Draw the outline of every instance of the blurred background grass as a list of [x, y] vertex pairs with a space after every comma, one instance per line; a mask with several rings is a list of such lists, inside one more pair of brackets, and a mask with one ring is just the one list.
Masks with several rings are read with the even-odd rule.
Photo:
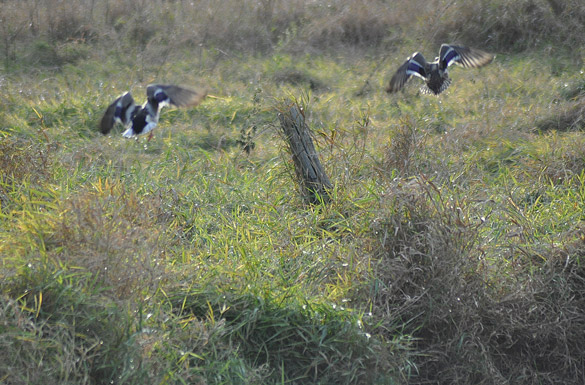
[[222, 1], [220, 5], [213, 1], [113, 1], [77, 0], [66, 2], [58, 0], [3, 1], [2, 12], [1, 42], [6, 65], [16, 61], [39, 65], [56, 66], [74, 62], [97, 52], [101, 57], [113, 57], [125, 63], [136, 59], [135, 65], [147, 63], [150, 68], [183, 54], [193, 57], [214, 52], [218, 57], [248, 53], [265, 54], [277, 51], [298, 54], [330, 52], [336, 48], [357, 50], [396, 50], [416, 41], [421, 50], [425, 51], [447, 41], [479, 46], [498, 52], [520, 52], [530, 48], [547, 46], [551, 49], [582, 47], [585, 11], [580, 0], [509, 0], [451, 1], [442, 0], [401, 2], [372, 0], [342, 1], [271, 0], [251, 1]]

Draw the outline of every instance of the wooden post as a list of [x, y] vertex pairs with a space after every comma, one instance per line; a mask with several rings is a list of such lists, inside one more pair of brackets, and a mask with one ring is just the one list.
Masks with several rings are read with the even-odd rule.
[[324, 171], [319, 159], [312, 140], [309, 129], [305, 121], [304, 111], [299, 107], [297, 103], [287, 101], [279, 111], [278, 115], [284, 135], [293, 158], [296, 174], [303, 190], [305, 200], [312, 204], [316, 204], [321, 201], [328, 202], [330, 198], [329, 191], [332, 187], [331, 181]]

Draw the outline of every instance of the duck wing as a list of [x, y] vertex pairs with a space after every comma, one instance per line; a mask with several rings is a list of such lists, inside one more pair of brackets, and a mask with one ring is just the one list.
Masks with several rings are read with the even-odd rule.
[[416, 52], [408, 58], [398, 69], [391, 79], [386, 91], [390, 93], [396, 92], [400, 90], [412, 76], [416, 76], [426, 80], [427, 76], [426, 67], [427, 63], [424, 57], [421, 53]]
[[149, 100], [153, 99], [160, 103], [167, 103], [172, 104], [178, 107], [192, 107], [200, 104], [207, 94], [206, 91], [198, 91], [174, 85], [152, 84], [147, 86], [147, 96]]
[[133, 112], [136, 108], [134, 100], [130, 92], [126, 92], [114, 100], [107, 108], [100, 122], [100, 130], [102, 134], [107, 135], [111, 130], [117, 121], [121, 122], [124, 125], [130, 124]]
[[446, 44], [442, 44], [440, 50], [439, 57], [439, 61], [441, 69], [447, 69], [450, 65], [455, 64], [459, 65], [465, 68], [474, 68], [481, 67], [488, 64], [493, 60], [495, 56], [491, 54], [478, 49], [468, 48], [468, 47]]

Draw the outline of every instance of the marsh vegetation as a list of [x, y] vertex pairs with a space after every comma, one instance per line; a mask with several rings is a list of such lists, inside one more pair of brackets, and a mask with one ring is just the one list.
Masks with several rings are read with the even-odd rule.
[[[84, 0], [6, 0], [0, 2], [0, 48], [3, 53], [0, 80], [0, 384], [581, 384], [585, 382], [585, 135], [585, 7], [580, 0], [380, 1], [262, 0], [258, 1]], [[164, 109], [153, 139], [125, 140], [118, 131], [104, 137], [97, 128], [105, 107], [126, 90], [141, 94], [150, 82], [208, 87], [210, 97], [194, 109]], [[443, 41], [473, 46], [496, 54], [495, 62], [478, 70], [453, 69], [453, 85], [439, 98], [420, 95], [415, 81], [395, 96], [383, 92], [393, 72], [412, 52], [421, 51], [430, 59]], [[329, 201], [306, 204], [279, 127], [278, 112], [286, 99], [302, 106], [320, 158], [332, 184]]]

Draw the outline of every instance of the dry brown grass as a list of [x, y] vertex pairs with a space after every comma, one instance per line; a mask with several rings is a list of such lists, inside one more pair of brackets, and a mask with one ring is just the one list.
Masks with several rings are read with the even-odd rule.
[[415, 170], [417, 163], [415, 159], [424, 147], [425, 143], [425, 134], [417, 128], [417, 122], [410, 118], [405, 118], [394, 126], [394, 134], [392, 138], [391, 143], [386, 153], [384, 165], [384, 169], [396, 169], [404, 176], [412, 175], [412, 173], [416, 173], [421, 170]]
[[50, 167], [53, 161], [52, 156], [52, 151], [46, 146], [39, 143], [35, 143], [29, 140], [14, 138], [13, 137], [0, 139], [0, 168], [2, 171], [2, 177], [5, 178], [4, 183], [19, 183], [25, 180], [30, 180], [33, 182], [47, 179], [50, 174]]
[[[73, 276], [64, 277], [57, 275], [46, 275], [46, 271], [31, 271], [28, 282], [20, 282], [28, 289], [27, 293], [15, 301], [4, 294], [0, 295], [0, 322], [2, 329], [0, 336], [0, 378], [3, 383], [18, 385], [41, 384], [104, 384], [114, 380], [117, 370], [124, 366], [139, 366], [140, 359], [133, 341], [129, 343], [122, 343], [128, 336], [129, 327], [123, 313], [114, 304], [106, 302], [88, 287], [82, 289], [68, 281]], [[132, 374], [124, 378], [124, 383], [138, 384], [146, 381], [145, 371], [135, 367]]]
[[[529, 264], [517, 267], [512, 274], [500, 275], [497, 282], [489, 278], [497, 267], [486, 261], [478, 240], [482, 222], [470, 219], [469, 202], [453, 200], [444, 201], [441, 192], [430, 182], [418, 179], [392, 187], [383, 207], [388, 210], [375, 221], [373, 229], [379, 240], [379, 263], [376, 275], [378, 287], [371, 299], [374, 312], [389, 323], [383, 325], [391, 336], [396, 330], [396, 319], [400, 320], [401, 331], [409, 333], [418, 340], [416, 344], [418, 373], [408, 382], [414, 384], [436, 383], [441, 384], [577, 384], [582, 379], [585, 354], [580, 342], [585, 338], [585, 273], [581, 261], [583, 257], [583, 238], [562, 250], [551, 249], [537, 251], [557, 256], [546, 262], [534, 255], [536, 266]], [[535, 268], [536, 272], [526, 281], [516, 280]]]
[[534, 150], [534, 154], [530, 159], [523, 162], [522, 167], [528, 175], [536, 179], [544, 176], [547, 183], [559, 184], [564, 183], [569, 183], [572, 179], [577, 178], [585, 171], [585, 139], [577, 132], [570, 133], [565, 136], [561, 136], [558, 132], [554, 131], [546, 134], [543, 138], [544, 145]]
[[432, 23], [427, 36], [437, 42], [452, 41], [456, 40], [472, 45], [485, 46], [502, 51], [516, 51], [545, 44], [562, 45], [570, 46], [575, 44], [579, 46], [583, 43], [575, 38], [580, 35], [576, 31], [584, 32], [585, 6], [578, 0], [563, 1], [563, 10], [556, 14], [549, 2], [529, 0], [479, 0], [468, 0], [463, 2], [444, 1], [438, 2], [444, 5], [444, 13], [439, 19]]
[[582, 129], [585, 125], [585, 96], [566, 106], [553, 106], [553, 112], [548, 116], [535, 123], [537, 128], [542, 131], [556, 130], [563, 131]]
[[133, 192], [125, 190], [122, 183], [107, 181], [81, 193], [63, 203], [63, 212], [58, 223], [54, 223], [54, 232], [50, 241], [52, 250], [59, 251], [50, 253], [63, 264], [80, 268], [90, 272], [119, 298], [129, 298], [143, 291], [154, 292], [164, 277], [164, 235], [157, 224], [167, 219], [161, 198], [154, 196], [141, 198]]
[[[399, 42], [422, 41], [422, 50], [446, 41], [453, 41], [485, 47], [497, 51], [515, 51], [546, 44], [569, 47], [582, 46], [582, 41], [575, 38], [585, 33], [585, 6], [578, 0], [563, 2], [561, 6], [550, 6], [559, 2], [495, 0], [453, 2], [444, 0], [401, 2], [397, 1], [363, 0], [349, 2], [337, 1], [330, 2], [301, 0], [225, 1], [218, 8], [212, 0], [168, 2], [133, 0], [118, 2], [73, 1], [69, 2], [31, 0], [24, 2], [12, 0], [0, 3], [1, 24], [0, 42], [7, 61], [36, 56], [32, 42], [38, 40], [45, 43], [45, 52], [53, 52], [54, 65], [61, 65], [89, 53], [79, 51], [73, 43], [88, 43], [105, 51], [139, 55], [144, 59], [159, 61], [183, 49], [196, 50], [203, 48], [213, 48], [223, 57], [229, 57], [237, 52], [266, 52], [276, 50], [304, 53], [319, 53], [336, 49], [376, 49], [382, 52], [394, 49]], [[42, 65], [49, 65], [50, 57], [46, 57]]]
[[[5, 222], [15, 229], [13, 237], [4, 239], [4, 250], [19, 250], [6, 256], [3, 267], [7, 269], [7, 277], [14, 277], [21, 273], [24, 266], [16, 261], [20, 258], [26, 260], [28, 265], [37, 267], [49, 264], [91, 274], [93, 280], [106, 288], [111, 298], [125, 300], [149, 293], [153, 293], [166, 278], [165, 269], [165, 248], [169, 247], [166, 235], [159, 225], [169, 219], [169, 214], [162, 198], [156, 195], [141, 198], [134, 192], [126, 192], [122, 183], [104, 180], [77, 193], [62, 202], [57, 192], [46, 185], [28, 197], [19, 197], [20, 217], [15, 216], [7, 217]], [[52, 218], [45, 214], [48, 208], [60, 213]], [[31, 241], [39, 251], [32, 251], [28, 245]], [[17, 205], [12, 198], [12, 205]]]
[[350, 2], [335, 1], [331, 4], [325, 3], [317, 3], [314, 7], [309, 9], [305, 17], [308, 22], [300, 32], [298, 44], [303, 44], [319, 51], [342, 47], [378, 47], [388, 44], [395, 44], [400, 38], [397, 32], [398, 26], [414, 21], [415, 12], [409, 12], [410, 5], [405, 4], [389, 3], [367, 0], [359, 0]]
[[53, 162], [52, 155], [52, 150], [48, 147], [39, 143], [34, 143], [28, 140], [11, 138], [0, 139], [0, 211], [4, 211], [11, 200], [8, 196], [9, 191], [18, 190], [17, 186], [21, 186], [30, 184], [34, 186], [44, 181], [48, 180], [51, 176], [50, 168]]

